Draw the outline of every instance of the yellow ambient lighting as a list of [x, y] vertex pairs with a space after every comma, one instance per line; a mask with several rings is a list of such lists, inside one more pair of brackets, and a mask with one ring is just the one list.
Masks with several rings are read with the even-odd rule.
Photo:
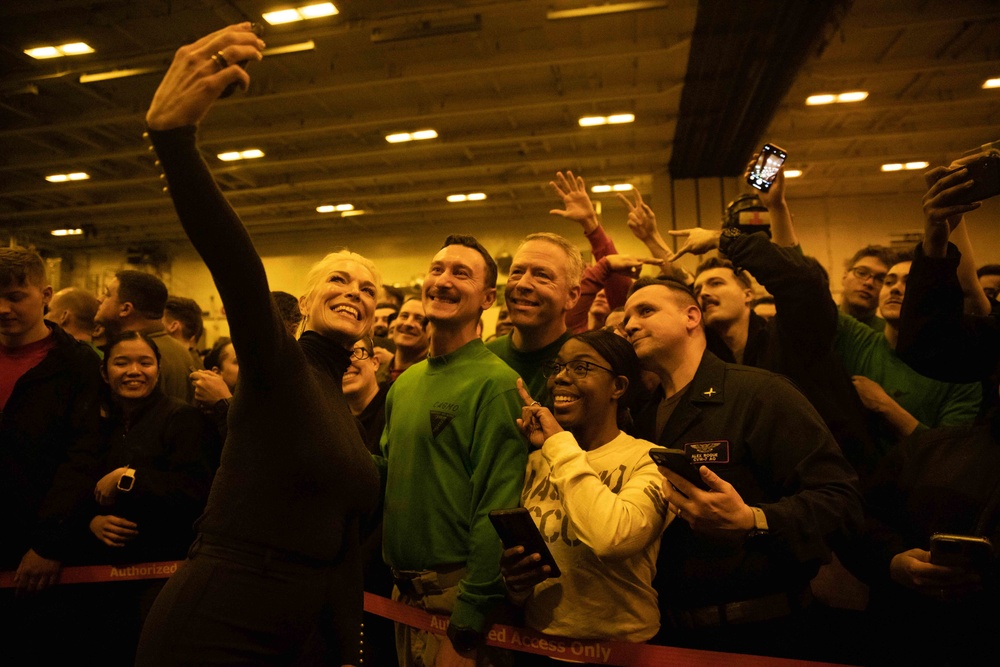
[[81, 172], [73, 172], [75, 173], [63, 174], [57, 174], [46, 176], [46, 180], [53, 183], [60, 183], [70, 181], [78, 181], [87, 180], [91, 177], [87, 173]]
[[929, 163], [925, 161], [915, 161], [913, 162], [909, 162], [904, 164], [905, 170], [918, 170], [927, 168], [929, 165]]
[[309, 40], [304, 42], [295, 43], [283, 46], [273, 47], [269, 47], [266, 51], [266, 55], [269, 57], [286, 54], [314, 50], [315, 48], [315, 44], [313, 40]]
[[217, 155], [218, 159], [222, 161], [236, 161], [246, 159], [256, 159], [264, 157], [264, 152], [259, 149], [249, 149], [242, 151], [234, 151], [222, 153]]
[[340, 213], [342, 217], [349, 217], [363, 215], [367, 212], [360, 209], [353, 209], [351, 210], [346, 210]]
[[633, 189], [633, 185], [628, 183], [622, 184], [616, 184], [612, 186], [612, 190], [616, 192], [630, 191]]
[[50, 235], [60, 237], [67, 236], [74, 236], [83, 235], [83, 229], [75, 228], [77, 229], [57, 229], [51, 230]]
[[263, 13], [263, 19], [272, 25], [276, 25], [336, 15], [340, 12], [333, 3], [319, 3], [296, 8], [280, 10]]
[[581, 127], [587, 127], [603, 125], [607, 124], [607, 118], [602, 116], [593, 116], [591, 117], [581, 117], [578, 122]]
[[981, 88], [986, 89], [1000, 88], [1000, 78], [993, 78], [985, 81]]
[[904, 169], [904, 165], [900, 163], [889, 163], [881, 165], [881, 171], [886, 172], [891, 172], [900, 171]]
[[629, 183], [621, 183], [617, 184], [604, 184], [591, 186], [591, 192], [595, 194], [613, 192], [624, 192], [633, 190], [634, 186]]
[[387, 142], [392, 143], [401, 143], [416, 140], [426, 140], [438, 137], [438, 133], [432, 129], [426, 129], [410, 133], [406, 132], [390, 134], [385, 137]]
[[786, 178], [797, 178], [802, 176], [803, 172], [797, 169], [793, 169], [789, 170], [784, 170], [784, 174]]
[[47, 59], [59, 57], [86, 54], [95, 52], [93, 48], [83, 42], [67, 43], [60, 46], [47, 46], [29, 49], [25, 50], [24, 53], [35, 59]]
[[628, 113], [622, 113], [608, 116], [589, 116], [579, 118], [578, 122], [581, 127], [590, 127], [611, 124], [618, 124], [635, 122], [635, 115]]
[[612, 191], [612, 186], [608, 185], [596, 185], [591, 188], [592, 193], [606, 193]]
[[867, 99], [869, 93], [866, 91], [850, 91], [838, 94], [817, 94], [807, 97], [805, 104], [810, 106], [819, 105], [823, 105], [835, 103], [846, 103], [859, 102]]

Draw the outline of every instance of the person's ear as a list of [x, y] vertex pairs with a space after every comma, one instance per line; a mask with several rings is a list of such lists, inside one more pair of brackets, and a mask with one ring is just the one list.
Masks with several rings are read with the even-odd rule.
[[568, 298], [565, 305], [565, 311], [568, 311], [575, 307], [581, 295], [582, 289], [580, 285], [576, 285], [568, 290]]
[[179, 320], [173, 320], [166, 325], [166, 329], [169, 334], [173, 335], [181, 331], [181, 324]]
[[126, 318], [132, 315], [135, 311], [134, 305], [130, 302], [124, 302], [120, 304], [119, 315], [120, 318]]
[[369, 358], [372, 360], [375, 373], [379, 370], [381, 363], [381, 359], [376, 354], [371, 354]]
[[627, 390], [629, 383], [628, 377], [622, 376], [617, 376], [614, 380], [614, 384], [615, 388], [612, 392], [612, 397], [617, 400], [621, 398]]
[[105, 383], [110, 384], [107, 372], [106, 365], [102, 363], [100, 366], [100, 374]]
[[481, 305], [481, 310], [486, 310], [490, 308], [496, 300], [496, 292], [497, 292], [495, 288], [489, 288], [491, 289], [484, 290]]

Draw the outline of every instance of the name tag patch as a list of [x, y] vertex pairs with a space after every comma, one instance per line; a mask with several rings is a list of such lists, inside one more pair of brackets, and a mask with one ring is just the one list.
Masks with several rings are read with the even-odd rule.
[[688, 443], [684, 443], [684, 450], [688, 460], [693, 465], [725, 464], [730, 462], [730, 442], [727, 440], [718, 440], [716, 441], [704, 441]]

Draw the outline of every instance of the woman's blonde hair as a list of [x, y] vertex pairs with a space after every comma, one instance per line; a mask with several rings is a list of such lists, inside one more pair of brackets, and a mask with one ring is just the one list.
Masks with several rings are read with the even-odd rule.
[[[381, 289], [381, 276], [374, 262], [359, 254], [345, 249], [329, 253], [313, 265], [307, 274], [305, 281], [305, 291], [300, 301], [300, 310], [304, 310], [311, 300], [314, 292], [322, 285], [338, 263], [349, 260], [360, 264], [370, 272], [375, 283], [377, 291]], [[299, 324], [300, 334], [306, 325], [306, 319]]]

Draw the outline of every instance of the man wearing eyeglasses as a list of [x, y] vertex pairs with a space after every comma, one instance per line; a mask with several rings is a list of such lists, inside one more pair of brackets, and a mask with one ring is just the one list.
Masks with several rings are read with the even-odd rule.
[[842, 278], [842, 292], [840, 310], [865, 324], [876, 331], [883, 331], [886, 322], [877, 313], [879, 294], [889, 269], [894, 262], [893, 251], [885, 246], [869, 245], [857, 251], [845, 264], [845, 272]]

